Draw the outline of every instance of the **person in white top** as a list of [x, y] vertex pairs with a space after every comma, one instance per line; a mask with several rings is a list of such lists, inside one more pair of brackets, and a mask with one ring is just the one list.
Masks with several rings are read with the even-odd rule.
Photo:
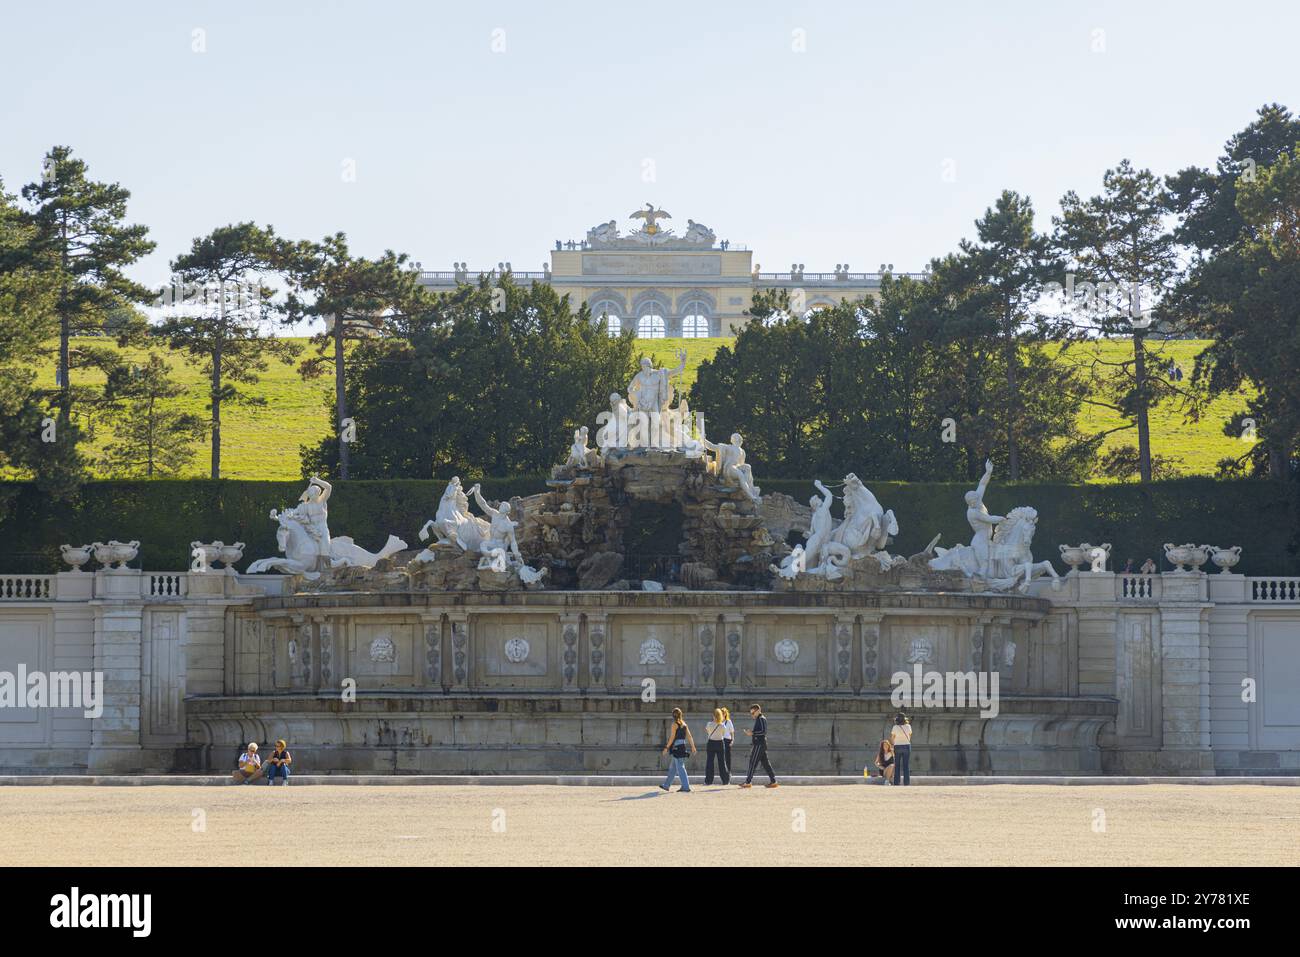
[[713, 711], [712, 720], [706, 723], [705, 729], [707, 734], [705, 784], [712, 785], [714, 778], [715, 760], [720, 772], [721, 781], [724, 786], [729, 783], [730, 773], [725, 754], [726, 723], [723, 710], [719, 708]]
[[730, 775], [732, 764], [731, 752], [735, 734], [735, 728], [728, 708], [724, 706], [720, 709], [723, 716], [723, 722], [725, 730], [724, 739], [724, 757], [725, 765], [728, 775]]
[[906, 715], [900, 712], [895, 716], [894, 725], [891, 729], [889, 739], [893, 747], [895, 760], [893, 781], [894, 785], [910, 785], [910, 747], [912, 732], [909, 720]]

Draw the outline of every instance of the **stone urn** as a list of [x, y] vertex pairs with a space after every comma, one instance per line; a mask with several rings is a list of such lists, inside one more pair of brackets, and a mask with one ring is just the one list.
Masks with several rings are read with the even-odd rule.
[[120, 570], [125, 568], [127, 563], [137, 558], [140, 542], [136, 540], [128, 543], [112, 541], [108, 544], [112, 550], [112, 556], [115, 563], [115, 569]]
[[1165, 543], [1164, 548], [1166, 557], [1169, 562], [1175, 566], [1175, 570], [1180, 572], [1195, 571], [1208, 560], [1208, 555], [1205, 547], [1192, 544], [1177, 546], [1171, 543]]
[[65, 544], [61, 546], [63, 560], [72, 567], [74, 572], [83, 572], [82, 566], [92, 558], [92, 545], [73, 546]]
[[1211, 552], [1210, 560], [1219, 567], [1221, 574], [1232, 574], [1231, 569], [1239, 562], [1242, 546], [1234, 546], [1227, 548], [1216, 546], [1206, 546]]
[[1059, 548], [1062, 561], [1069, 566], [1070, 572], [1077, 572], [1079, 567], [1089, 561], [1089, 553], [1091, 546], [1085, 544], [1077, 546], [1060, 545]]
[[214, 543], [220, 546], [219, 555], [219, 559], [223, 564], [227, 572], [234, 573], [234, 565], [242, 560], [245, 543], [239, 542], [227, 545], [220, 543]]
[[1091, 566], [1091, 572], [1105, 572], [1107, 562], [1109, 561], [1112, 545], [1109, 543], [1104, 543], [1100, 545], [1094, 546], [1085, 543], [1081, 547], [1087, 550]]
[[191, 572], [199, 573], [216, 571], [214, 565], [219, 560], [223, 545], [220, 541], [209, 544], [205, 544], [195, 540], [191, 545], [191, 555], [193, 559], [190, 568]]

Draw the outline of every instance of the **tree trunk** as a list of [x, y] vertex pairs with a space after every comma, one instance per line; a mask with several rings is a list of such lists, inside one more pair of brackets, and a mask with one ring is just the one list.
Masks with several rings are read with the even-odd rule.
[[1148, 483], [1152, 481], [1149, 421], [1147, 403], [1145, 392], [1147, 378], [1143, 337], [1136, 333], [1133, 338], [1135, 358], [1135, 382], [1138, 395], [1137, 400], [1136, 421], [1138, 433], [1139, 470], [1141, 482]]
[[211, 399], [212, 412], [211, 417], [212, 432], [211, 443], [211, 462], [210, 477], [215, 480], [220, 478], [221, 426], [220, 416], [221, 394], [222, 346], [225, 324], [225, 291], [223, 282], [218, 292], [219, 316], [219, 332], [216, 337], [212, 356]]
[[334, 340], [336, 420], [338, 479], [349, 479], [349, 443], [344, 440], [344, 422], [347, 417], [347, 410], [345, 384], [344, 321], [342, 315], [336, 315], [334, 319]]
[[1287, 455], [1283, 448], [1273, 445], [1268, 449], [1268, 474], [1270, 479], [1282, 479], [1286, 477]]
[[1017, 345], [1011, 325], [1010, 307], [1008, 303], [1004, 317], [1004, 322], [1007, 328], [1006, 357], [1007, 370], [1006, 375], [1008, 392], [1007, 403], [1007, 416], [1008, 480], [1014, 482], [1020, 479], [1020, 466], [1017, 433], [1019, 400], [1018, 359]]
[[60, 319], [59, 378], [59, 417], [58, 427], [61, 432], [66, 429], [70, 420], [71, 399], [70, 390], [70, 341], [71, 325], [68, 302], [68, 260], [66, 226], [66, 219], [60, 226], [61, 246], [60, 252], [61, 262], [61, 281], [58, 308]]

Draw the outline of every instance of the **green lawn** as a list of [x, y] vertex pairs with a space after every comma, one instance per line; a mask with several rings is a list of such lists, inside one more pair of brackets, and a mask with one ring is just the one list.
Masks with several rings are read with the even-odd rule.
[[[333, 380], [302, 381], [295, 364], [272, 361], [261, 382], [249, 391], [267, 400], [265, 407], [223, 406], [223, 476], [236, 479], [292, 480], [300, 476], [299, 446], [316, 443], [331, 431], [325, 398]], [[1242, 442], [1222, 435], [1222, 422], [1242, 404], [1242, 396], [1229, 396], [1218, 399], [1202, 422], [1189, 424], [1175, 407], [1157, 409], [1151, 418], [1153, 451], [1172, 460], [1182, 474], [1212, 474], [1219, 458], [1242, 454]], [[685, 349], [689, 357], [682, 385], [687, 389], [694, 382], [698, 366], [730, 338], [646, 340], [637, 344], [659, 365], [676, 366], [676, 351]], [[206, 386], [198, 369], [186, 363], [181, 355], [163, 350], [178, 380], [188, 388], [180, 403], [188, 410], [206, 417]], [[1190, 340], [1165, 343], [1161, 348], [1190, 375], [1194, 357], [1206, 343]], [[1129, 342], [1106, 341], [1070, 349], [1071, 361], [1082, 361], [1092, 349], [1112, 359], [1132, 352]], [[1080, 422], [1085, 432], [1094, 432], [1121, 424], [1119, 418], [1107, 410], [1085, 404]], [[196, 456], [191, 474], [205, 477], [208, 469], [208, 452], [205, 445]], [[1134, 431], [1130, 430], [1109, 436], [1106, 447], [1137, 443]], [[90, 444], [92, 453], [112, 437], [101, 427]], [[40, 371], [40, 382], [52, 386], [55, 378], [52, 361]], [[84, 374], [78, 381], [91, 382], [93, 377]]]

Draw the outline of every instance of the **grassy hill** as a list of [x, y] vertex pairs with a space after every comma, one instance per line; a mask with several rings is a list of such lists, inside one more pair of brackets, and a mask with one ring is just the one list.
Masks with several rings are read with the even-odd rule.
[[[331, 431], [325, 398], [331, 382], [301, 380], [295, 365], [273, 361], [259, 384], [248, 391], [268, 401], [261, 407], [223, 406], [223, 476], [235, 479], [291, 480], [300, 477], [299, 446], [314, 444]], [[1241, 442], [1222, 434], [1222, 422], [1242, 404], [1242, 396], [1226, 396], [1216, 401], [1207, 416], [1198, 423], [1187, 422], [1174, 406], [1158, 409], [1152, 416], [1152, 451], [1173, 461], [1181, 475], [1212, 474], [1219, 458], [1241, 454]], [[658, 364], [676, 365], [676, 350], [685, 349], [689, 356], [682, 386], [688, 387], [694, 382], [698, 365], [732, 340], [726, 338], [643, 340], [637, 344]], [[206, 417], [206, 385], [198, 369], [187, 364], [181, 355], [163, 350], [177, 380], [187, 387], [187, 393], [179, 402], [188, 411]], [[1071, 349], [1062, 361], [1085, 362], [1094, 351], [1112, 359], [1132, 352], [1130, 343], [1105, 341]], [[1206, 343], [1187, 339], [1165, 343], [1161, 349], [1189, 375], [1194, 358]], [[1085, 433], [1116, 427], [1121, 420], [1107, 410], [1085, 405], [1080, 421]], [[1137, 443], [1131, 429], [1108, 437], [1107, 447]], [[208, 452], [205, 445], [196, 455], [192, 475], [207, 475]], [[112, 439], [107, 428], [97, 428], [90, 444], [92, 453]], [[53, 362], [38, 371], [42, 384], [54, 385]], [[80, 381], [94, 381], [87, 374]]]

